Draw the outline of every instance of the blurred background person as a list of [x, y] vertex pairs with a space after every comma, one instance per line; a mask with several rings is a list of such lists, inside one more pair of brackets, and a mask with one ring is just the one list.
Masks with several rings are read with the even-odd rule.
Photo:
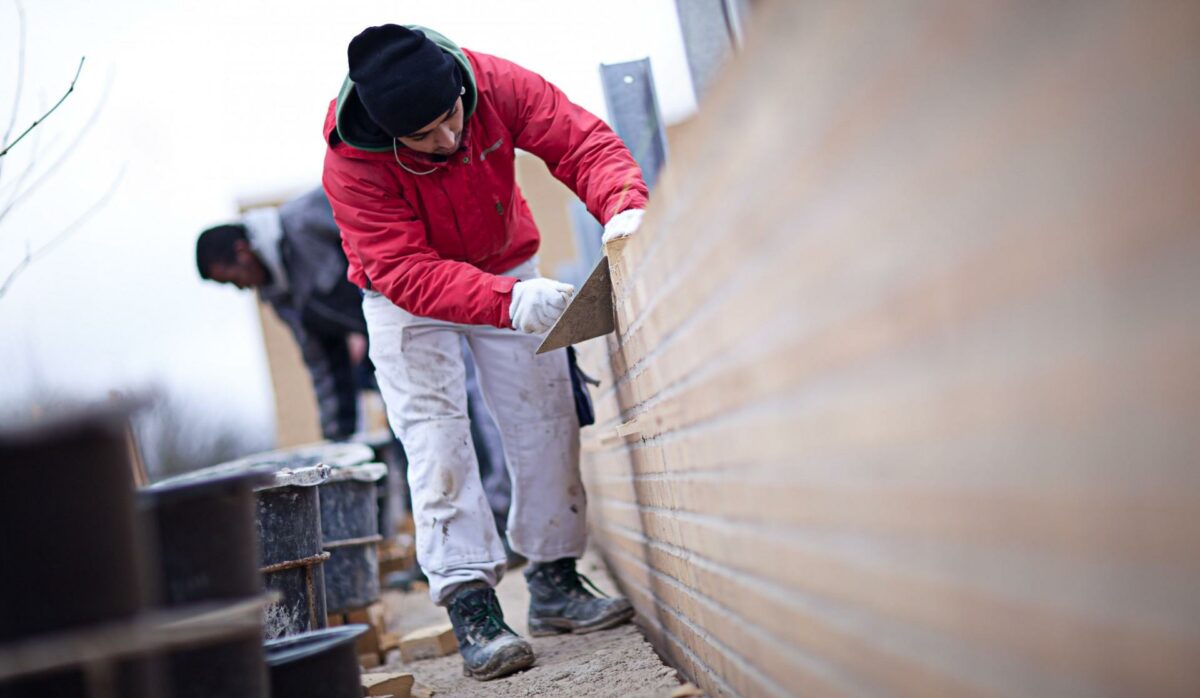
[[[214, 226], [202, 232], [196, 242], [196, 262], [201, 278], [256, 291], [290, 329], [299, 347], [312, 381], [319, 410], [322, 436], [331, 441], [346, 441], [357, 432], [360, 390], [378, 390], [367, 350], [366, 327], [362, 311], [361, 291], [346, 278], [347, 262], [328, 200], [320, 187], [278, 206], [248, 210], [239, 221]], [[468, 369], [467, 388], [472, 437], [487, 498], [500, 535], [505, 534], [511, 488], [498, 431], [480, 395], [469, 350], [463, 342], [464, 362]], [[510, 567], [520, 566], [525, 559], [507, 549]], [[397, 466], [406, 466], [402, 456]]]

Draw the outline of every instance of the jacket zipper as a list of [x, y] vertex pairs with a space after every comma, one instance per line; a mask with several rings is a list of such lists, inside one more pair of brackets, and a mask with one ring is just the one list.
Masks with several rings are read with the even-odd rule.
[[449, 209], [454, 222], [455, 229], [459, 243], [461, 253], [464, 259], [469, 257], [462, 229], [458, 219], [456, 208], [454, 205], [454, 200], [449, 194], [445, 186], [444, 177], [440, 177], [436, 180], [446, 200], [450, 202]]

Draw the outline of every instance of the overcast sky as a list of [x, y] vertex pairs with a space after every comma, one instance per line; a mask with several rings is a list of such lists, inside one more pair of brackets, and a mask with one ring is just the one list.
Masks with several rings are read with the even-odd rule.
[[[503, 56], [545, 74], [576, 102], [605, 116], [598, 65], [651, 56], [664, 119], [673, 124], [696, 108], [672, 0], [465, 0], [320, 2], [316, 1], [25, 0], [27, 46], [22, 100], [14, 130], [21, 131], [64, 92], [82, 54], [88, 57], [75, 93], [44, 124], [0, 162], [0, 210], [22, 184], [16, 180], [36, 152], [40, 168], [63, 152], [107, 93], [107, 99], [87, 136], [53, 177], [0, 220], [0, 284], [24, 254], [73, 222], [124, 173], [112, 200], [63, 244], [23, 274], [0, 301], [0, 415], [10, 418], [53, 394], [95, 398], [113, 389], [134, 390], [155, 386], [191, 401], [226, 411], [248, 430], [273, 432], [273, 404], [252, 294], [200, 281], [194, 267], [194, 240], [200, 229], [235, 216], [237, 199], [318, 185], [323, 151], [320, 131], [327, 106], [345, 77], [345, 44], [366, 26], [389, 22], [427, 24], [467, 47]], [[0, 129], [8, 125], [17, 83], [17, 14], [13, 0], [0, 0]]]

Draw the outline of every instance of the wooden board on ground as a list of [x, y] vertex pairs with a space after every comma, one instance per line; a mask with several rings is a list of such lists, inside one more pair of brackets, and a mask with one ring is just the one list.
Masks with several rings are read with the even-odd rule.
[[[376, 602], [364, 608], [354, 609], [344, 613], [332, 613], [328, 615], [327, 624], [331, 627], [354, 624], [363, 624], [368, 626], [368, 630], [355, 639], [355, 649], [364, 667], [369, 668], [382, 664], [388, 651], [397, 647], [398, 643], [394, 635], [387, 632], [386, 608], [382, 602]], [[368, 664], [363, 658], [372, 654], [376, 659], [374, 664]]]
[[400, 645], [401, 656], [405, 662], [422, 659], [434, 658], [450, 654], [458, 650], [458, 643], [453, 631], [452, 625], [448, 622], [419, 629], [405, 635], [401, 638]]
[[392, 696], [392, 698], [410, 698], [414, 679], [412, 673], [364, 673], [361, 677], [361, 683], [365, 696], [372, 697]]
[[398, 635], [387, 632], [379, 634], [380, 653], [385, 654], [394, 649], [398, 649], [400, 646], [400, 638]]
[[380, 542], [378, 548], [379, 567], [381, 579], [392, 572], [401, 572], [411, 569], [415, 564], [415, 557], [413, 535], [405, 533], [400, 533], [393, 537]]
[[345, 613], [346, 623], [360, 623], [382, 628], [385, 624], [386, 619], [384, 605], [380, 602], [376, 602], [364, 608], [355, 609]]
[[358, 660], [361, 667], [365, 669], [371, 669], [381, 666], [382, 662], [378, 654], [379, 653], [363, 653], [358, 655]]

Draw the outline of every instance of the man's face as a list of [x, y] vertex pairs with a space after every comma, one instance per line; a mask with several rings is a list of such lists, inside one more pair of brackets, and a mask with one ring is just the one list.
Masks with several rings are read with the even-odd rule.
[[267, 281], [267, 273], [265, 268], [252, 251], [247, 242], [239, 240], [235, 244], [235, 261], [231, 263], [223, 262], [215, 262], [210, 266], [208, 274], [211, 280], [223, 283], [231, 283], [243, 290], [262, 286]]
[[463, 125], [463, 108], [462, 99], [460, 96], [449, 110], [429, 124], [415, 132], [397, 139], [405, 147], [418, 152], [431, 155], [446, 156], [453, 154], [461, 144]]

